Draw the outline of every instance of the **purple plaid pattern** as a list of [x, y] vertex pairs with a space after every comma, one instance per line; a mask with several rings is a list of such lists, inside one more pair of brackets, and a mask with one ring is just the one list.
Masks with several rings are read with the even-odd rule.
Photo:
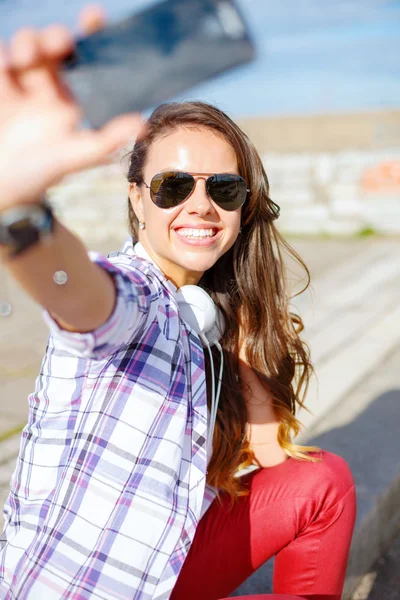
[[82, 334], [64, 331], [45, 313], [51, 332], [34, 393], [29, 396], [29, 420], [22, 434], [19, 457], [4, 510], [5, 528], [0, 541], [0, 598], [10, 600], [115, 600], [161, 600], [168, 599], [187, 554], [199, 520], [215, 497], [213, 489], [205, 485], [206, 464], [207, 410], [203, 350], [198, 337], [180, 320], [173, 287], [154, 264], [136, 255], [130, 241], [120, 251], [107, 258], [92, 253], [92, 259], [112, 274], [117, 290], [116, 306], [108, 322], [93, 332]]

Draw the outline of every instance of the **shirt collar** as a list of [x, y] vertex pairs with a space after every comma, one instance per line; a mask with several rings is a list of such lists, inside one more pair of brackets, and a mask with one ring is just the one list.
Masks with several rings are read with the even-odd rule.
[[134, 246], [133, 247], [133, 252], [138, 256], [147, 260], [152, 263], [152, 264], [158, 268], [159, 268], [155, 263], [153, 259], [150, 256], [144, 247], [140, 242], [136, 242]]
[[128, 254], [132, 254], [137, 256], [149, 262], [157, 271], [159, 275], [161, 275], [163, 280], [165, 284], [173, 293], [177, 293], [177, 288], [171, 281], [167, 279], [165, 275], [160, 268], [151, 257], [141, 243], [133, 239], [127, 242], [128, 246], [125, 250], [128, 250]]

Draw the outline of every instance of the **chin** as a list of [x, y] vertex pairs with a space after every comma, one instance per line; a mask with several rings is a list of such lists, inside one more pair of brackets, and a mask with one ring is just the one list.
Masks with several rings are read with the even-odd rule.
[[216, 262], [217, 262], [218, 258], [212, 259], [208, 258], [208, 260], [204, 258], [198, 258], [193, 260], [187, 261], [182, 261], [180, 264], [181, 267], [189, 272], [195, 272], [203, 274], [206, 271], [213, 267]]

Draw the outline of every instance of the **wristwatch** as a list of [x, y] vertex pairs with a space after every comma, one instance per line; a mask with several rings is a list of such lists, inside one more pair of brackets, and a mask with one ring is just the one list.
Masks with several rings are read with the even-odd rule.
[[0, 212], [0, 247], [6, 248], [9, 257], [14, 257], [19, 255], [32, 246], [49, 238], [52, 234], [54, 227], [54, 216], [50, 205], [45, 199], [37, 203], [33, 204], [17, 205]]

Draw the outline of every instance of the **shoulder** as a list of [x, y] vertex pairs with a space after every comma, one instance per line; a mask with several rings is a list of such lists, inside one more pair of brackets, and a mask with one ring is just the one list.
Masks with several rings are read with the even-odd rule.
[[111, 273], [119, 273], [129, 278], [132, 282], [145, 283], [160, 288], [162, 283], [151, 264], [144, 260], [134, 254], [129, 254], [125, 252], [121, 251], [110, 253], [106, 256], [98, 252], [90, 251], [89, 256], [92, 261], [101, 266]]
[[128, 245], [119, 251], [110, 253], [107, 256], [99, 252], [91, 251], [88, 253], [91, 260], [109, 273], [115, 281], [118, 294], [133, 296], [140, 302], [153, 303], [157, 301], [162, 304], [168, 304], [174, 294], [162, 272], [157, 267], [147, 260], [138, 256], [133, 252], [132, 245]]

